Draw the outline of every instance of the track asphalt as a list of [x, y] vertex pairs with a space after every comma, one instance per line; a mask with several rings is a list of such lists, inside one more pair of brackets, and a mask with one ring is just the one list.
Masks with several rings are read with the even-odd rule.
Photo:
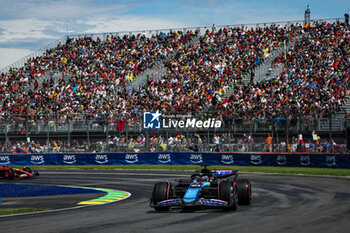
[[130, 197], [124, 200], [104, 205], [77, 205], [78, 202], [94, 199], [104, 195], [98, 194], [66, 195], [62, 196], [19, 198], [4, 198], [0, 208], [15, 207], [32, 207], [58, 209], [63, 208], [73, 208], [61, 211], [4, 217], [0, 217], [0, 223], [3, 231], [9, 233], [23, 231], [27, 233], [47, 233], [51, 232], [70, 233], [96, 232], [100, 233], [115, 232], [129, 233], [134, 232], [160, 233], [169, 232], [234, 232], [265, 233], [284, 232], [297, 233], [306, 232], [310, 233], [317, 232], [348, 233], [350, 228], [350, 178], [283, 175], [242, 174], [238, 177], [247, 178], [252, 182], [253, 198], [251, 206], [243, 206], [232, 212], [212, 209], [199, 210], [191, 212], [177, 209], [159, 213], [149, 207], [149, 198], [155, 182], [164, 180], [188, 177], [189, 172], [161, 171], [103, 171], [99, 170], [77, 171], [54, 171], [42, 170], [38, 179], [15, 180], [10, 182], [21, 183], [93, 187], [97, 188], [121, 190], [131, 193]]

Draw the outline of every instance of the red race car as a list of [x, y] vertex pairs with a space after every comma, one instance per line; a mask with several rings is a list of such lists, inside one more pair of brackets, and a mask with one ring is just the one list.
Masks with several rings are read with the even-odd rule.
[[7, 165], [1, 165], [0, 168], [0, 177], [7, 179], [13, 179], [14, 177], [23, 178], [28, 178], [39, 175], [39, 173], [37, 170], [33, 170], [28, 167], [25, 167], [22, 169], [13, 168]]

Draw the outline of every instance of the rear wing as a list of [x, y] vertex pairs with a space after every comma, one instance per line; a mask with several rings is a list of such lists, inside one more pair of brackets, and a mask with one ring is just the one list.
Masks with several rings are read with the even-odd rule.
[[238, 175], [238, 170], [214, 170], [213, 169], [212, 174], [215, 176], [219, 178], [225, 178], [230, 176], [234, 176], [237, 177]]

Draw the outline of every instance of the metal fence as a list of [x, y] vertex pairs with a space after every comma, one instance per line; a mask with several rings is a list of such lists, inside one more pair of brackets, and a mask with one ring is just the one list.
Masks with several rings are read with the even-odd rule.
[[[254, 118], [248, 119], [244, 118], [228, 119], [220, 118], [223, 123], [221, 128], [191, 128], [143, 129], [142, 118], [130, 119], [89, 119], [81, 114], [72, 116], [58, 116], [54, 117], [44, 116], [38, 116], [28, 119], [18, 116], [4, 117], [0, 118], [0, 153], [15, 153], [26, 152], [30, 153], [51, 152], [131, 152], [139, 151], [146, 152], [173, 151], [173, 152], [188, 151], [210, 152], [215, 151], [247, 152], [278, 151], [284, 152], [289, 151], [307, 151], [311, 152], [320, 151], [345, 151], [348, 138], [350, 122], [349, 116], [341, 119], [340, 128], [334, 129], [336, 124], [332, 123], [333, 117], [323, 118], [312, 116], [297, 115], [283, 118], [272, 118], [262, 119]], [[320, 138], [315, 141], [313, 133], [317, 134]], [[271, 143], [267, 144], [266, 139], [271, 136]]]

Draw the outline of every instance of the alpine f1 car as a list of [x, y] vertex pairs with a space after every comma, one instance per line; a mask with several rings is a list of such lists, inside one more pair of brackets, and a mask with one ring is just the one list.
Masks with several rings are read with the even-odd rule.
[[166, 211], [170, 209], [170, 207], [193, 208], [201, 207], [206, 208], [220, 208], [228, 210], [236, 210], [239, 205], [249, 205], [251, 202], [252, 190], [250, 181], [245, 179], [238, 179], [238, 170], [209, 170], [206, 166], [201, 171], [192, 175], [190, 180], [183, 179], [175, 180], [177, 184], [173, 184], [169, 181], [156, 183], [151, 196], [150, 205], [152, 207], [157, 211]]
[[39, 173], [37, 170], [33, 170], [28, 167], [25, 167], [22, 169], [13, 168], [7, 165], [1, 165], [0, 168], [0, 177], [7, 179], [13, 179], [14, 177], [21, 178], [28, 178], [39, 175]]

